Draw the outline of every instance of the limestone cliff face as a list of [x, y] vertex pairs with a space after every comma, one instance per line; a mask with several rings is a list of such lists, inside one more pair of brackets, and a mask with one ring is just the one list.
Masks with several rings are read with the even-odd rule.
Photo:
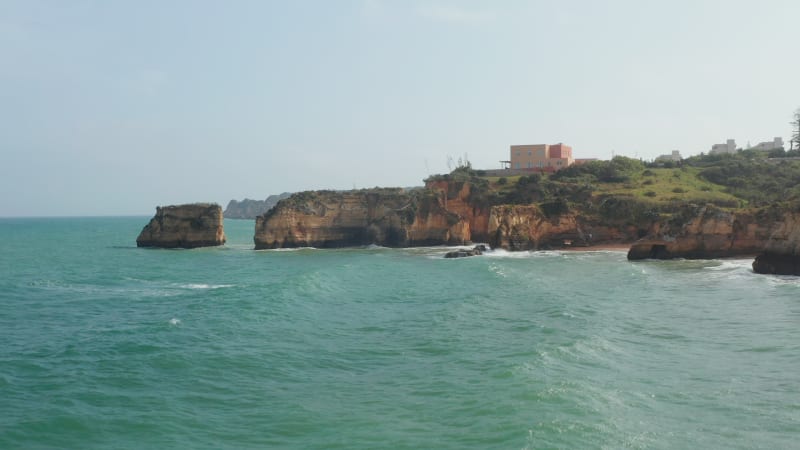
[[790, 275], [800, 275], [800, 213], [790, 212], [784, 214], [783, 218], [775, 227], [764, 247], [763, 253], [757, 256], [753, 264], [753, 269], [756, 273]]
[[531, 250], [561, 248], [566, 246], [585, 247], [594, 245], [630, 242], [635, 238], [637, 231], [636, 226], [617, 226], [606, 224], [596, 219], [589, 218], [573, 212], [567, 212], [549, 217], [543, 213], [540, 207], [535, 205], [503, 205], [492, 208], [488, 223], [489, 242], [492, 246], [512, 250]]
[[466, 182], [442, 181], [430, 181], [426, 183], [426, 189], [437, 192], [442, 199], [441, 206], [446, 210], [457, 215], [462, 220], [468, 224], [470, 232], [470, 240], [477, 242], [489, 242], [489, 219], [491, 211], [490, 207], [476, 206], [480, 203], [473, 198], [477, 193], [473, 192], [473, 186]]
[[143, 229], [137, 239], [137, 247], [186, 248], [191, 248], [223, 245], [226, 240], [224, 232], [222, 208], [218, 205], [205, 203], [190, 204], [158, 207], [155, 215]]
[[264, 249], [305, 246], [323, 248], [329, 248], [368, 245], [372, 244], [393, 247], [450, 244], [463, 244], [469, 242], [471, 236], [469, 222], [443, 208], [444, 199], [441, 193], [429, 190], [375, 189], [370, 190], [339, 192], [325, 191], [297, 193], [280, 202], [271, 210], [256, 219], [254, 242], [256, 249]]
[[638, 237], [639, 229], [636, 225], [609, 224], [598, 218], [589, 218], [568, 210], [544, 215], [540, 206], [485, 206], [488, 202], [479, 197], [482, 193], [467, 182], [437, 180], [428, 182], [425, 189], [406, 191], [399, 189], [378, 189], [359, 191], [335, 192], [327, 191], [298, 193], [281, 202], [271, 210], [257, 218], [254, 237], [256, 249], [311, 246], [320, 248], [358, 246], [373, 244], [394, 247], [449, 244], [458, 245], [473, 242], [488, 242], [491, 246], [515, 250], [532, 250], [564, 247], [566, 242], [573, 246], [631, 242]]
[[685, 258], [690, 259], [707, 259], [746, 255], [754, 255], [761, 252], [778, 221], [765, 216], [763, 212], [738, 212], [734, 213], [722, 210], [711, 205], [700, 206], [688, 205], [682, 212], [665, 221], [655, 223], [649, 235], [634, 243], [628, 253], [628, 259], [635, 260], [652, 258], [657, 259]]
[[574, 215], [561, 215], [552, 219], [545, 218], [538, 206], [529, 205], [527, 206], [498, 206], [493, 208], [489, 221], [490, 244], [494, 247], [498, 247], [510, 250], [532, 250], [555, 247], [562, 247], [565, 240], [581, 239], [577, 229], [577, 223]]

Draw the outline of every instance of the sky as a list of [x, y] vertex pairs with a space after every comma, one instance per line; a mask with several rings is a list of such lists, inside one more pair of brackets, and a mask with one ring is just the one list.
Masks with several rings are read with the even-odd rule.
[[798, 0], [543, 1], [335, 0], [324, 1], [0, 0], [0, 217], [152, 215], [157, 205], [253, 199], [288, 191], [421, 185], [427, 175], [448, 172], [448, 160], [468, 159], [475, 168], [498, 168], [509, 156], [509, 145], [562, 142], [573, 147], [574, 157], [610, 159], [615, 154], [647, 159], [676, 150], [687, 156], [709, 151], [711, 145], [733, 137], [739, 147], [790, 135], [792, 115], [800, 105], [800, 64], [797, 27], [800, 5]]

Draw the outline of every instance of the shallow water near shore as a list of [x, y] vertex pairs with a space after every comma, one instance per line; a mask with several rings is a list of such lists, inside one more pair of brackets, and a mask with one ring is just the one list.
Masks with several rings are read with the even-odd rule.
[[0, 448], [474, 448], [478, 449], [571, 448], [796, 448], [800, 425], [800, 282], [797, 278], [754, 275], [750, 259], [628, 262], [620, 251], [490, 253], [477, 258], [443, 259], [446, 248], [253, 251], [253, 221], [226, 221], [227, 246], [192, 250], [137, 249], [134, 240], [148, 218], [0, 219]]

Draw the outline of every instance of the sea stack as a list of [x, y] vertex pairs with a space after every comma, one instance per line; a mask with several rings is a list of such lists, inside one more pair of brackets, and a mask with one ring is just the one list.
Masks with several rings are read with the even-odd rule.
[[223, 223], [223, 213], [220, 205], [207, 203], [190, 204], [156, 207], [156, 214], [143, 229], [136, 241], [138, 247], [179, 248], [193, 248], [223, 245], [226, 241]]

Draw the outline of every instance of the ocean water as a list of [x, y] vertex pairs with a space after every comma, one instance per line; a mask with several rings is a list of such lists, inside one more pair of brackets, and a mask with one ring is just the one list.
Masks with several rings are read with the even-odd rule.
[[0, 448], [99, 448], [464, 449], [607, 448], [702, 449], [798, 448], [800, 444], [800, 279], [754, 275], [747, 260], [627, 262], [623, 252], [499, 252], [476, 258], [442, 259], [447, 248], [252, 251], [253, 221], [227, 221], [228, 246], [193, 250], [137, 250], [134, 239], [149, 218], [0, 219]]

